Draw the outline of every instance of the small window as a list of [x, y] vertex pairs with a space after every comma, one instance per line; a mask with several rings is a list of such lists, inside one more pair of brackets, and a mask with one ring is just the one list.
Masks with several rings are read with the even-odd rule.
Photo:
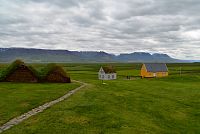
[[114, 79], [114, 75], [112, 75], [113, 80]]
[[102, 78], [104, 78], [104, 75], [102, 75]]
[[110, 75], [108, 75], [108, 79], [110, 79]]

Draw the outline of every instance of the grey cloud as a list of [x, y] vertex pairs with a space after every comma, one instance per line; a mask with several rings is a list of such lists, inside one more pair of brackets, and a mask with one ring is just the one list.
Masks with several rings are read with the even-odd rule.
[[154, 52], [159, 52], [166, 53], [174, 57], [185, 59], [189, 58], [196, 59], [200, 59], [200, 38], [197, 37], [200, 35], [200, 15], [199, 17], [200, 3], [198, 0], [134, 0], [69, 0], [15, 0], [2, 0], [0, 7], [0, 47], [29, 47], [58, 49], [81, 50], [105, 51], [117, 54], [121, 53], [137, 51]]
[[46, 0], [30, 0], [30, 1], [38, 3], [46, 3], [52, 5], [50, 4], [65, 8], [68, 8], [69, 6], [69, 8], [73, 6], [79, 6], [79, 4], [80, 0], [50, 0], [52, 1]]

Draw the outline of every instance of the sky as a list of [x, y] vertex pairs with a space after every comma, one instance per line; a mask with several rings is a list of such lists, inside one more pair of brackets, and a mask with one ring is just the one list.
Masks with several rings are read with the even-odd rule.
[[200, 0], [0, 0], [0, 47], [19, 47], [32, 48], [55, 49], [61, 49], [83, 51], [103, 51], [114, 54], [138, 52], [163, 53], [167, 54], [175, 58], [193, 60], [200, 60]]

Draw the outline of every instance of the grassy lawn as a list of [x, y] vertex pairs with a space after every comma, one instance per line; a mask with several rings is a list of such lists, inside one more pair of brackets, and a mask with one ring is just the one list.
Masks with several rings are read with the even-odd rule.
[[[136, 133], [169, 134], [173, 133], [178, 134], [182, 134], [189, 133], [193, 134], [200, 133], [200, 72], [200, 66], [192, 65], [181, 65], [183, 70], [182, 76], [179, 76], [179, 68], [180, 64], [173, 65], [169, 65], [169, 68], [174, 74], [166, 78], [156, 79], [143, 79], [125, 80], [125, 76], [128, 74], [135, 76], [139, 76], [139, 70], [136, 68], [131, 69], [133, 65], [121, 64], [117, 64], [118, 67], [119, 79], [112, 81], [105, 81], [106, 83], [104, 86], [97, 78], [97, 70], [99, 69], [99, 65], [72, 64], [71, 67], [70, 73], [73, 79], [81, 80], [90, 84], [87, 87], [74, 95], [67, 100], [62, 102], [27, 120], [5, 132], [5, 134], [17, 134], [15, 133], [24, 134], [54, 134], [58, 133], [67, 134], [84, 134], [88, 133], [95, 134], [118, 134], [116, 133], [131, 134]], [[51, 85], [53, 91], [55, 91]]]
[[55, 99], [63, 95], [69, 91], [79, 86], [80, 85], [76, 83], [66, 84], [30, 84], [4, 83], [0, 83], [0, 125], [1, 125], [6, 122], [10, 119], [14, 117], [18, 116], [23, 113], [27, 112], [33, 108], [34, 108], [44, 103]]

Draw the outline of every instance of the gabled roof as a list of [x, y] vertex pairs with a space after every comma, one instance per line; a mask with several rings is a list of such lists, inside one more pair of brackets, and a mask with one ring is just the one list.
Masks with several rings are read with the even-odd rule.
[[104, 66], [106, 67], [102, 67], [105, 73], [116, 73], [116, 71], [114, 67], [112, 66]]
[[145, 66], [147, 70], [147, 72], [168, 72], [168, 69], [165, 63], [144, 63]]

